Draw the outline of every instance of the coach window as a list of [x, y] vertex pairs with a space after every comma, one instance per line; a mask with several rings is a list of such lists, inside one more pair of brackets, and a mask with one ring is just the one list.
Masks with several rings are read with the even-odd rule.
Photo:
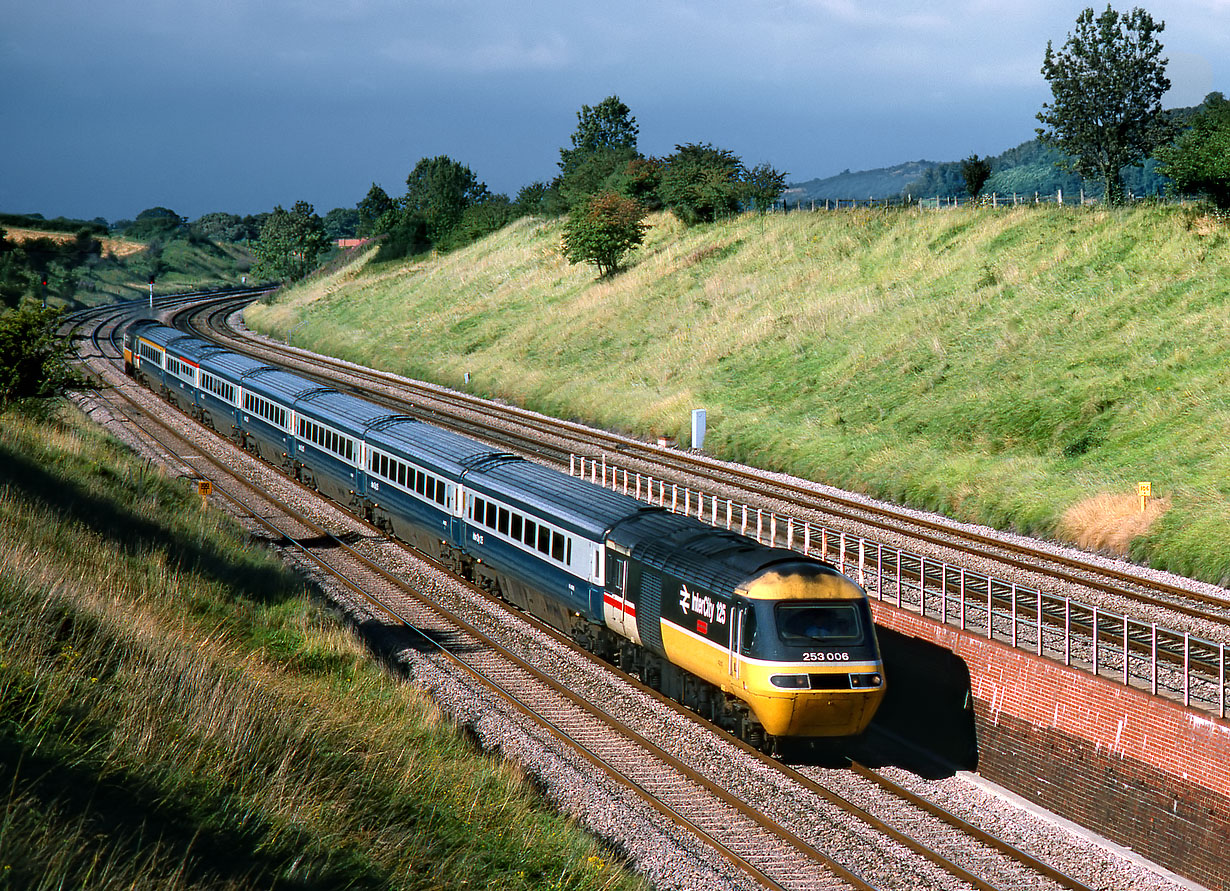
[[552, 548], [551, 555], [557, 562], [566, 563], [565, 540], [565, 536], [558, 532], [552, 532]]
[[498, 512], [498, 520], [497, 531], [505, 535], [509, 535], [510, 518], [509, 509], [501, 507]]
[[526, 518], [524, 523], [525, 529], [522, 541], [531, 547], [535, 546], [537, 528], [535, 521]]

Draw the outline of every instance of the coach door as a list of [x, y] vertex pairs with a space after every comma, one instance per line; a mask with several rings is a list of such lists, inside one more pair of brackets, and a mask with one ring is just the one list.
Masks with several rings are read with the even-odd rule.
[[754, 618], [750, 611], [749, 604], [736, 602], [733, 606], [733, 621], [729, 624], [730, 634], [728, 652], [728, 672], [732, 680], [738, 680], [741, 675], [741, 666], [739, 654], [746, 651], [752, 634], [752, 622]]
[[617, 633], [639, 644], [640, 638], [636, 621], [636, 604], [628, 599], [629, 557], [615, 552], [608, 547], [606, 582], [603, 611], [606, 625]]

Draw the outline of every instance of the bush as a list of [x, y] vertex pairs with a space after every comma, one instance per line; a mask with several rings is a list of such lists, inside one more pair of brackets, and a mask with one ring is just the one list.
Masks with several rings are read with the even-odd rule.
[[84, 380], [69, 364], [71, 341], [58, 335], [62, 310], [39, 308], [30, 302], [19, 309], [0, 312], [0, 407], [19, 401], [57, 396], [84, 385]]

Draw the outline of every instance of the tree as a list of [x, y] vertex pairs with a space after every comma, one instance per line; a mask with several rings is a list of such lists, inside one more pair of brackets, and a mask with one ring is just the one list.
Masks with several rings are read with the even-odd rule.
[[417, 215], [425, 221], [427, 234], [433, 245], [446, 241], [451, 231], [459, 222], [465, 209], [488, 199], [490, 194], [485, 184], [479, 181], [470, 168], [446, 156], [420, 159], [407, 179], [407, 193], [402, 202], [402, 214]]
[[258, 260], [255, 273], [284, 281], [296, 281], [305, 277], [316, 267], [320, 256], [328, 248], [329, 240], [321, 220], [310, 203], [298, 200], [289, 212], [277, 205], [261, 228], [259, 240], [253, 248]]
[[631, 161], [639, 156], [637, 148], [638, 126], [628, 107], [617, 96], [611, 95], [594, 107], [583, 105], [577, 115], [578, 125], [571, 137], [572, 149], [560, 148], [560, 173], [555, 188], [567, 207], [587, 202], [589, 197], [601, 191], [618, 190], [617, 179]]
[[0, 311], [0, 407], [17, 401], [43, 398], [60, 395], [68, 390], [83, 387], [84, 381], [69, 363], [72, 350], [71, 340], [58, 334], [62, 310], [41, 308], [33, 302], [28, 302], [20, 308]]
[[514, 213], [518, 216], [529, 216], [545, 213], [545, 204], [548, 193], [550, 187], [544, 182], [536, 181], [521, 188], [513, 202]]
[[357, 205], [358, 219], [357, 233], [361, 236], [368, 236], [385, 233], [395, 221], [396, 205], [384, 190], [373, 182], [367, 194]]
[[355, 208], [343, 208], [339, 207], [329, 211], [322, 220], [326, 235], [332, 240], [355, 238], [359, 221], [359, 211]]
[[657, 210], [663, 207], [659, 193], [665, 164], [659, 159], [638, 157], [628, 162], [621, 176], [619, 192], [637, 201], [649, 211]]
[[966, 189], [971, 199], [977, 199], [991, 174], [991, 164], [989, 159], [980, 158], [976, 153], [960, 161], [962, 175]]
[[740, 204], [740, 195], [744, 169], [740, 159], [730, 151], [707, 144], [676, 145], [676, 152], [666, 158], [660, 189], [660, 195], [664, 206], [687, 225], [713, 221], [720, 215], [738, 212]]
[[1070, 35], [1062, 50], [1056, 52], [1049, 40], [1041, 72], [1050, 84], [1054, 102], [1045, 104], [1036, 117], [1045, 126], [1037, 129], [1038, 136], [1070, 156], [1069, 168], [1085, 176], [1102, 180], [1108, 202], [1122, 199], [1121, 168], [1142, 160], [1167, 139], [1160, 101], [1171, 85], [1165, 74], [1167, 60], [1161, 57], [1163, 47], [1156, 37], [1165, 26], [1137, 7], [1122, 16], [1109, 6], [1097, 18], [1089, 7], [1078, 15], [1075, 32]]
[[1219, 209], [1230, 210], [1230, 102], [1219, 91], [1209, 94], [1190, 122], [1190, 127], [1179, 135], [1172, 144], [1161, 148], [1157, 153], [1161, 172], [1172, 181], [1172, 190], [1181, 193], [1206, 195]]
[[220, 242], [238, 242], [246, 236], [246, 230], [242, 218], [236, 215], [224, 212], [213, 212], [202, 216], [191, 224], [191, 232], [195, 237]]
[[125, 235], [133, 239], [150, 240], [169, 240], [177, 234], [184, 221], [176, 212], [168, 208], [159, 206], [144, 210], [138, 214], [136, 220], [125, 229]]
[[597, 266], [601, 278], [609, 277], [617, 271], [626, 255], [642, 243], [647, 227], [642, 221], [645, 211], [637, 201], [615, 192], [602, 192], [571, 211], [564, 231], [563, 244], [564, 253], [571, 264], [587, 262]]
[[777, 170], [765, 162], [745, 172], [743, 183], [742, 195], [745, 201], [750, 203], [758, 212], [763, 213], [770, 209], [785, 191], [787, 174]]

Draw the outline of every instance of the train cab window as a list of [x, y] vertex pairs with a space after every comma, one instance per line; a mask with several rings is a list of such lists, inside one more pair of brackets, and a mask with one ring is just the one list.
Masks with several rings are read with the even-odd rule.
[[861, 640], [863, 636], [862, 624], [857, 603], [828, 602], [824, 603], [788, 602], [776, 604], [776, 616], [779, 636], [784, 643], [798, 646], [847, 644]]

